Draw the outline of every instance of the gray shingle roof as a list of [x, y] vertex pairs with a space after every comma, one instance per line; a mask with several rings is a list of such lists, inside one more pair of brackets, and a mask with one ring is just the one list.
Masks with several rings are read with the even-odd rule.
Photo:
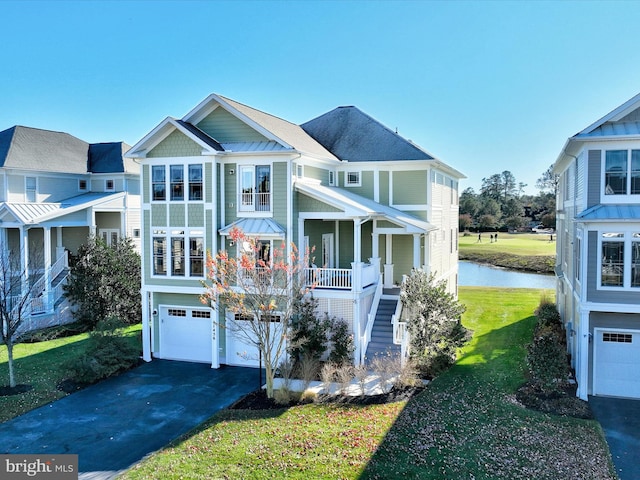
[[312, 137], [341, 160], [347, 160], [351, 162], [365, 161], [422, 160], [433, 160], [432, 156], [421, 148], [397, 134], [357, 108], [352, 106], [337, 108], [300, 126]]
[[223, 151], [224, 149], [221, 144], [201, 130], [197, 127], [187, 122], [180, 120], [176, 120], [177, 123], [182, 126], [201, 140], [213, 148], [218, 151]]
[[110, 142], [106, 143], [91, 144], [89, 148], [88, 171], [95, 173], [122, 173], [126, 172], [137, 171], [136, 165], [129, 161], [125, 161], [123, 154], [131, 147], [123, 142]]

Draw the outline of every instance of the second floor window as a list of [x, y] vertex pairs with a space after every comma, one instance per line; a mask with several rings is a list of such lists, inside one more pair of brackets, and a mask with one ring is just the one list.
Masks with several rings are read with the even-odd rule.
[[270, 165], [259, 165], [257, 166], [242, 166], [240, 169], [240, 201], [239, 203], [241, 211], [271, 211], [271, 190]]
[[605, 154], [604, 191], [605, 195], [640, 195], [640, 150], [608, 150]]
[[[168, 199], [172, 201], [199, 201], [203, 200], [203, 164], [192, 164], [190, 165], [156, 165], [152, 166], [151, 179], [151, 187], [152, 193], [151, 197], [153, 201], [165, 201]], [[170, 191], [167, 199], [167, 189]], [[185, 181], [185, 172], [188, 178]]]
[[36, 202], [37, 192], [37, 181], [36, 177], [25, 177], [25, 194], [27, 202]]
[[170, 165], [170, 182], [171, 200], [184, 200], [184, 165]]
[[636, 288], [640, 287], [640, 232], [606, 232], [601, 234], [600, 286], [604, 287], [620, 287], [624, 288], [629, 287]]
[[203, 186], [202, 169], [202, 165], [198, 164], [194, 165], [189, 165], [189, 200], [203, 200]]
[[360, 176], [360, 172], [357, 172], [353, 171], [351, 172], [347, 172], [346, 175], [346, 185], [349, 186], [360, 186], [361, 184]]
[[155, 201], [161, 201], [166, 200], [166, 179], [165, 166], [164, 165], [160, 166], [152, 166], [152, 199]]

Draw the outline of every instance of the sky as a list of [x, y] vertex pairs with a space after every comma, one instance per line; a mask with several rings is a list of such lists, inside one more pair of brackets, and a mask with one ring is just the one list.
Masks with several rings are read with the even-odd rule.
[[640, 92], [640, 41], [636, 33], [640, 20], [640, 3], [629, 1], [322, 1], [60, 1], [0, 1], [0, 130], [18, 125], [66, 132], [88, 142], [124, 141], [132, 146], [168, 116], [182, 117], [211, 93], [217, 93], [300, 125], [338, 106], [354, 105], [468, 177], [460, 185], [479, 191], [483, 178], [508, 170], [528, 186], [524, 192], [536, 194], [535, 181], [556, 160], [566, 140]]

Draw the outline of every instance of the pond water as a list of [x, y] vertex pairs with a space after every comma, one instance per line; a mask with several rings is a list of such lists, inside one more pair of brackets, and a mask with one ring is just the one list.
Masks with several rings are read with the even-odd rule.
[[499, 287], [522, 288], [555, 289], [556, 283], [556, 277], [552, 275], [546, 275], [514, 271], [488, 265], [484, 265], [466, 261], [459, 261], [459, 273], [458, 280], [459, 286], [480, 286]]

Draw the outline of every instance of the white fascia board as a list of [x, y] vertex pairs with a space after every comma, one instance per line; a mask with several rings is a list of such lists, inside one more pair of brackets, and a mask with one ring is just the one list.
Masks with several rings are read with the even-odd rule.
[[[629, 313], [638, 314], [638, 309], [637, 305], [629, 304], [601, 303], [587, 302], [582, 302], [580, 306], [581, 310], [583, 308], [592, 311], [610, 313]], [[625, 289], [624, 292], [634, 293], [633, 291]]]
[[[40, 223], [53, 219], [57, 217], [63, 216], [92, 207], [99, 205], [102, 203], [107, 203], [119, 198], [125, 198], [127, 192], [118, 192], [111, 195], [99, 199], [65, 208], [60, 209], [42, 216], [36, 219]], [[113, 211], [119, 211], [118, 209]]]
[[579, 135], [588, 134], [603, 124], [609, 121], [617, 121], [630, 113], [634, 110], [640, 107], [640, 94], [638, 94], [632, 98], [593, 123], [577, 134]]

